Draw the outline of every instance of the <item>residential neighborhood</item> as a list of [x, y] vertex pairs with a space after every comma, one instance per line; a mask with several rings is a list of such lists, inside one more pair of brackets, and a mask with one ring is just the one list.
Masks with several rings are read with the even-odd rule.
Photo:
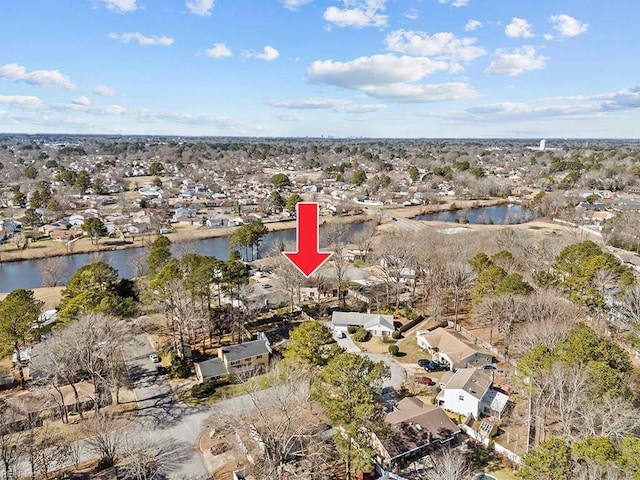
[[[279, 479], [296, 478], [431, 479], [447, 465], [454, 465], [459, 478], [515, 479], [529, 471], [558, 443], [573, 452], [588, 433], [622, 454], [640, 430], [634, 411], [635, 386], [629, 379], [639, 364], [640, 341], [636, 335], [639, 264], [633, 218], [635, 176], [618, 188], [569, 184], [549, 168], [579, 154], [585, 166], [601, 154], [576, 142], [559, 143], [550, 150], [529, 149], [522, 141], [435, 144], [322, 139], [263, 142], [252, 140], [108, 139], [8, 136], [1, 152], [0, 326], [5, 358], [0, 380], [2, 438], [22, 447], [1, 453], [7, 475], [56, 475], [104, 475], [108, 478], [139, 478], [133, 468], [168, 478]], [[312, 275], [305, 276], [281, 253], [297, 251], [298, 203], [318, 205], [319, 248], [333, 255]], [[632, 144], [603, 143], [600, 147], [622, 158], [640, 155]], [[634, 465], [619, 461], [606, 467], [622, 475], [634, 475]], [[580, 471], [593, 467], [572, 452], [564, 459]], [[104, 436], [113, 439], [113, 450], [101, 447]], [[179, 438], [179, 453], [168, 447]]]

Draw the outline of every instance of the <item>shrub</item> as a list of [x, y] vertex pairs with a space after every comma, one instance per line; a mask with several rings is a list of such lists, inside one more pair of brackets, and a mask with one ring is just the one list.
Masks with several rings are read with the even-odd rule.
[[181, 359], [177, 357], [173, 357], [171, 363], [171, 376], [175, 378], [188, 378], [190, 374], [190, 371], [186, 361]]
[[356, 331], [353, 335], [353, 340], [357, 342], [365, 342], [369, 339], [370, 335], [368, 331], [361, 327], [356, 330]]
[[389, 353], [393, 356], [396, 356], [399, 352], [399, 347], [396, 345], [390, 345], [388, 351], [389, 349]]
[[348, 333], [353, 335], [354, 334], [355, 334], [358, 329], [357, 327], [353, 326], [349, 326], [347, 329]]
[[191, 396], [194, 398], [203, 398], [207, 397], [211, 395], [215, 392], [216, 382], [212, 380], [209, 380], [199, 384], [194, 385], [191, 389]]
[[396, 330], [392, 332], [392, 338], [396, 340], [401, 338], [401, 332], [397, 330]]

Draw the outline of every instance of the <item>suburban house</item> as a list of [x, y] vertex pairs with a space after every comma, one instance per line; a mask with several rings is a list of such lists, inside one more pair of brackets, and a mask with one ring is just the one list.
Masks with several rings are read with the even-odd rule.
[[478, 346], [470, 342], [463, 336], [456, 332], [440, 327], [430, 331], [417, 331], [417, 342], [420, 347], [428, 351], [432, 356], [434, 360], [442, 361], [446, 361], [452, 369], [459, 368], [478, 367], [484, 364], [490, 364], [493, 360], [493, 354]]
[[346, 332], [350, 326], [357, 327], [361, 327], [368, 331], [372, 336], [390, 336], [395, 329], [392, 315], [385, 315], [364, 313], [352, 312], [346, 312], [334, 311], [332, 314], [331, 326], [336, 331]]
[[467, 417], [470, 416], [477, 420], [482, 416], [494, 416], [500, 418], [506, 407], [509, 397], [505, 394], [491, 388], [492, 380], [490, 372], [476, 368], [465, 368], [452, 372], [447, 372], [441, 379], [442, 388], [436, 399], [439, 406], [447, 410]]
[[200, 383], [211, 380], [219, 380], [225, 377], [229, 374], [223, 362], [218, 358], [213, 358], [205, 361], [194, 363], [194, 367], [197, 379]]
[[384, 421], [385, 425], [381, 430], [372, 436], [373, 445], [377, 453], [377, 464], [385, 470], [393, 470], [398, 466], [402, 466], [414, 460], [419, 459], [431, 452], [439, 446], [451, 442], [462, 431], [447, 415], [441, 408], [423, 402], [415, 397], [406, 397], [399, 402], [393, 411], [387, 414]]
[[265, 370], [268, 366], [270, 356], [272, 352], [270, 343], [264, 333], [259, 332], [256, 340], [251, 341], [229, 346], [225, 346], [218, 349], [218, 357], [203, 362], [199, 362], [194, 365], [197, 377], [200, 382], [219, 379], [227, 375], [248, 370]]

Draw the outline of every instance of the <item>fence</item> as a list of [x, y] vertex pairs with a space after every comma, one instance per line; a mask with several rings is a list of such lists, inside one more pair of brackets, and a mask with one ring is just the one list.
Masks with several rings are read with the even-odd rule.
[[498, 348], [483, 340], [472, 333], [470, 331], [459, 325], [456, 326], [454, 322], [450, 321], [448, 323], [448, 327], [455, 327], [457, 332], [475, 344], [479, 345], [492, 353], [497, 357], [504, 359], [503, 355], [499, 352]]
[[494, 450], [498, 453], [503, 455], [513, 462], [519, 465], [523, 465], [523, 459], [518, 455], [512, 451], [501, 445], [496, 442], [491, 442], [490, 438], [485, 436], [473, 429], [469, 426], [463, 423], [458, 426], [464, 431], [465, 435], [466, 434], [473, 439]]

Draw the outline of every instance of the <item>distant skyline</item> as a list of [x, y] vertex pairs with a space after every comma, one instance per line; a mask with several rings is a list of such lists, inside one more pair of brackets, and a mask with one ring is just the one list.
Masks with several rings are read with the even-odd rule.
[[2, 5], [3, 22], [0, 57], [0, 132], [17, 133], [144, 134], [210, 136], [411, 137], [640, 138], [640, 36], [637, 29], [640, 7], [636, 1], [555, 0], [551, 2], [498, 0], [190, 0], [5, 0]]

